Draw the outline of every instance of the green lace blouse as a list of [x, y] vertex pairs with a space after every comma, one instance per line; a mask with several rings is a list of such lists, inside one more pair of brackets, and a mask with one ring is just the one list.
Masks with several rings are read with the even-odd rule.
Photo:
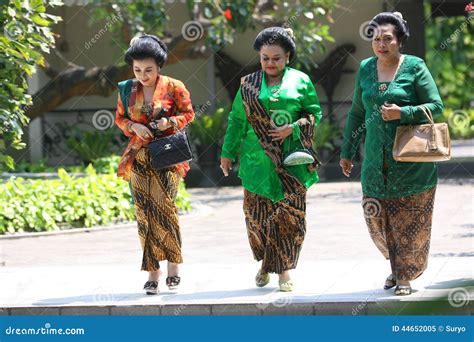
[[[434, 118], [442, 113], [444, 107], [435, 83], [423, 60], [415, 56], [406, 55], [397, 73], [391, 82], [378, 82], [377, 69], [377, 57], [373, 57], [363, 60], [357, 73], [352, 105], [347, 117], [341, 154], [341, 158], [352, 159], [355, 155], [361, 137], [365, 132], [364, 158], [362, 168], [361, 182], [364, 195], [377, 198], [391, 198], [402, 197], [422, 192], [437, 186], [437, 168], [435, 163], [429, 162], [418, 163], [410, 162], [396, 162], [391, 155], [397, 126], [426, 123], [427, 120], [419, 106], [424, 105], [430, 109]], [[380, 107], [385, 102], [394, 103], [401, 107], [401, 119], [386, 122], [381, 118]], [[384, 159], [387, 166], [385, 178], [383, 169]]]

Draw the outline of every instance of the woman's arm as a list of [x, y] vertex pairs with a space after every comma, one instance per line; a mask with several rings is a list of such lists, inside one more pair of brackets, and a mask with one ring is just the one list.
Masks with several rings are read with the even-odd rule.
[[244, 136], [247, 118], [246, 117], [244, 106], [241, 94], [241, 89], [239, 88], [234, 100], [231, 111], [229, 114], [228, 124], [226, 132], [222, 149], [221, 157], [230, 159], [235, 161], [240, 149], [241, 144]]
[[[310, 115], [311, 123], [316, 127], [320, 122], [322, 117], [322, 113], [318, 96], [315, 88], [309, 76], [308, 78], [304, 80], [305, 84], [303, 97], [302, 100], [302, 113]], [[292, 136], [293, 140], [299, 140], [301, 133], [300, 126], [309, 123], [307, 118], [301, 118], [295, 122], [291, 124], [292, 130]]]
[[131, 137], [135, 135], [135, 133], [132, 129], [133, 121], [125, 117], [125, 112], [123, 104], [119, 92], [118, 99], [117, 107], [116, 111], [115, 120], [116, 125], [120, 128], [127, 137]]
[[360, 84], [361, 67], [360, 66], [356, 77], [354, 94], [351, 108], [347, 116], [340, 156], [344, 159], [352, 160], [356, 153], [363, 131], [365, 131], [364, 123], [365, 111], [362, 99], [362, 90]]
[[176, 115], [169, 118], [169, 120], [173, 127], [177, 129], [182, 129], [189, 123], [194, 120], [195, 114], [193, 110], [189, 92], [181, 81], [177, 80], [174, 80], [174, 97], [176, 108]]
[[424, 106], [430, 109], [434, 118], [442, 114], [444, 107], [443, 103], [441, 99], [435, 82], [425, 63], [423, 62], [418, 65], [415, 75], [415, 86], [418, 99], [420, 104], [416, 106], [407, 105], [400, 108], [400, 116], [401, 124], [416, 124], [429, 122], [420, 107]]

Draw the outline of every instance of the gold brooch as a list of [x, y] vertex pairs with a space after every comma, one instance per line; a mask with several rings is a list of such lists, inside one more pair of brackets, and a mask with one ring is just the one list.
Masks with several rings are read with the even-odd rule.
[[381, 84], [380, 84], [378, 88], [379, 90], [379, 92], [384, 92], [386, 91], [388, 87], [387, 84], [383, 83]]

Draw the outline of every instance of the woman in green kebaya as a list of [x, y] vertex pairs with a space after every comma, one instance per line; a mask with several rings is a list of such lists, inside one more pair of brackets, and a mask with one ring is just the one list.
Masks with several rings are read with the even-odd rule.
[[437, 173], [436, 164], [431, 162], [396, 162], [391, 155], [397, 127], [401, 125], [416, 125], [428, 122], [421, 107], [429, 108], [435, 118], [443, 112], [443, 105], [436, 85], [423, 60], [417, 57], [400, 53], [400, 49], [406, 41], [409, 35], [407, 25], [400, 13], [383, 12], [374, 17], [369, 25], [373, 34], [372, 46], [375, 56], [362, 61], [357, 76], [352, 106], [347, 118], [341, 155], [340, 165], [344, 174], [349, 177], [352, 167], [352, 161], [363, 133], [365, 133], [364, 158], [361, 179], [362, 185], [364, 214], [371, 238], [385, 258], [389, 259], [391, 264], [391, 273], [385, 282], [385, 289], [395, 288], [395, 295], [408, 295], [412, 292], [410, 281], [420, 276], [427, 267], [434, 200], [437, 182]]
[[[277, 273], [279, 277], [279, 287], [281, 291], [292, 291], [293, 285], [288, 271], [296, 267], [306, 231], [305, 213], [307, 188], [319, 180], [316, 170], [318, 163], [312, 147], [314, 129], [321, 119], [321, 110], [315, 89], [309, 77], [305, 74], [288, 66], [295, 56], [295, 45], [291, 29], [286, 29], [279, 27], [271, 27], [259, 32], [253, 47], [260, 53], [261, 70], [243, 77], [241, 81], [241, 86], [234, 100], [222, 151], [221, 165], [224, 175], [227, 175], [238, 155], [240, 155], [239, 175], [244, 189], [244, 213], [250, 245], [255, 259], [262, 262], [255, 279], [257, 286], [262, 287], [268, 284], [270, 280], [269, 273]], [[282, 160], [288, 153], [303, 148], [313, 157], [307, 164], [289, 165]]]

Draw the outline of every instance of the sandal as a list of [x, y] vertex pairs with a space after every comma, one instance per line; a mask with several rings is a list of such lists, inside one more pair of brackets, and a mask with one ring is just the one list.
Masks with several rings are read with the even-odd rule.
[[144, 286], [144, 289], [147, 295], [154, 295], [158, 293], [159, 292], [158, 285], [158, 281], [147, 281]]
[[171, 276], [166, 278], [166, 284], [170, 290], [173, 290], [177, 288], [180, 283], [181, 278], [178, 276]]
[[397, 285], [395, 289], [394, 294], [398, 296], [410, 295], [412, 293], [412, 289], [410, 285]]
[[270, 281], [270, 275], [267, 273], [262, 272], [261, 268], [257, 273], [256, 277], [255, 278], [255, 282], [257, 287], [263, 287], [267, 285]]
[[395, 285], [396, 287], [396, 280], [393, 274], [391, 274], [386, 278], [384, 286], [384, 290], [387, 290], [393, 288]]
[[279, 290], [282, 292], [289, 292], [293, 291], [293, 284], [291, 280], [292, 279], [284, 281], [279, 281]]

